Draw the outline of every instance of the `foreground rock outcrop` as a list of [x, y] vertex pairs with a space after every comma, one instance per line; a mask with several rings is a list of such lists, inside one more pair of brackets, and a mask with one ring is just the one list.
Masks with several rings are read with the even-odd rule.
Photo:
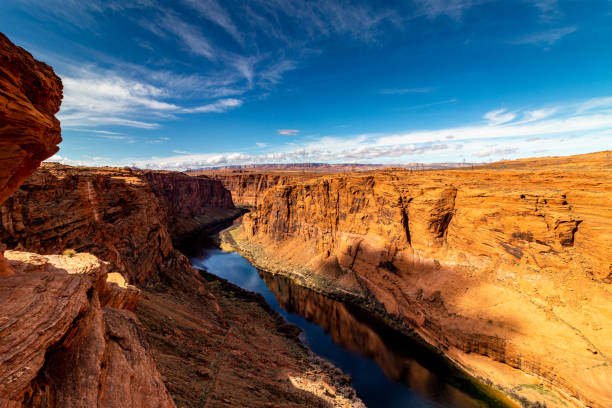
[[606, 180], [612, 179], [609, 151], [585, 156], [511, 162], [480, 169], [418, 172], [396, 171], [326, 175], [307, 180], [301, 179], [271, 188], [258, 201], [257, 210], [245, 216], [242, 229], [233, 232], [234, 245], [260, 268], [292, 277], [297, 282], [375, 312], [392, 325], [419, 336], [471, 374], [493, 384], [518, 399], [559, 407], [569, 403], [579, 406], [604, 407], [612, 406], [612, 300], [610, 284], [612, 277], [612, 191]]
[[[87, 254], [79, 254], [43, 256], [26, 252], [4, 251], [0, 249], [0, 406], [9, 408], [26, 407], [102, 407], [119, 406], [146, 407], [175, 407], [152, 358], [148, 355], [140, 326], [133, 312], [138, 300], [138, 290], [127, 285], [113, 273], [109, 279], [109, 264]], [[0, 204], [47, 158], [58, 150], [57, 144], [61, 141], [59, 123], [53, 115], [59, 110], [62, 94], [62, 83], [47, 64], [36, 61], [24, 50], [14, 45], [0, 33], [0, 168]]]
[[136, 289], [107, 282], [109, 265], [88, 254], [80, 254], [73, 256], [44, 256], [23, 252], [7, 251], [6, 258], [16, 274], [0, 278], [0, 308], [1, 312], [0, 335], [0, 407], [100, 407], [121, 406], [144, 407], [174, 407], [173, 402], [142, 339], [142, 330], [132, 311], [136, 305], [138, 294]]
[[58, 151], [57, 145], [61, 142], [60, 125], [54, 115], [59, 111], [63, 87], [60, 79], [47, 64], [36, 60], [25, 50], [12, 44], [4, 34], [0, 33], [0, 107], [0, 178], [0, 203], [4, 202], [39, 165], [43, 161]]

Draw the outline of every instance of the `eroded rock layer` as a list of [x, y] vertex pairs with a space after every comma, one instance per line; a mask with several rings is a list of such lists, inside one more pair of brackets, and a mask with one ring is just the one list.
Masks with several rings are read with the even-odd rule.
[[234, 206], [231, 194], [220, 181], [214, 180], [205, 176], [190, 177], [185, 174], [177, 172], [148, 171], [140, 173], [140, 177], [146, 180], [152, 190], [168, 213], [168, 224], [171, 234], [175, 237], [185, 236], [199, 229], [217, 224], [238, 213]]
[[320, 176], [309, 180], [301, 179], [271, 188], [259, 199], [256, 211], [245, 215], [242, 230], [234, 233], [235, 245], [259, 267], [289, 275], [306, 285], [350, 300], [360, 306], [381, 311], [393, 323], [411, 330], [474, 375], [494, 383], [509, 394], [553, 406], [569, 402], [581, 406], [606, 407], [612, 405], [612, 317], [611, 281], [612, 277], [612, 197], [610, 152], [583, 156], [512, 162], [480, 169], [418, 172], [387, 171]]
[[0, 204], [17, 189], [23, 180], [31, 174], [43, 160], [51, 156], [58, 151], [57, 145], [61, 142], [60, 125], [54, 115], [59, 111], [63, 87], [60, 79], [47, 64], [36, 60], [26, 50], [11, 43], [7, 37], [0, 33], [0, 108], [0, 170]]
[[0, 278], [0, 310], [2, 310], [0, 328], [0, 407], [100, 407], [121, 406], [144, 407], [174, 407], [173, 402], [158, 372], [154, 361], [147, 352], [140, 325], [132, 312], [124, 307], [135, 308], [139, 290], [107, 281], [109, 265], [88, 254], [80, 254], [73, 256], [44, 256], [24, 252], [6, 251], [6, 258], [16, 273]]
[[247, 172], [243, 173], [234, 173], [227, 171], [194, 172], [194, 174], [205, 174], [212, 178], [221, 181], [224, 187], [230, 191], [235, 204], [241, 206], [255, 208], [259, 203], [263, 197], [266, 191], [274, 187], [295, 183], [294, 182], [311, 179], [321, 175], [310, 173], [302, 173], [298, 172], [292, 173], [277, 172], [265, 173], [256, 172], [252, 173]]
[[90, 252], [111, 263], [112, 268], [126, 277], [130, 283], [155, 282], [170, 274], [191, 269], [185, 257], [173, 248], [170, 229], [177, 234], [195, 229], [230, 215], [233, 208], [230, 193], [216, 180], [190, 177], [180, 173], [160, 172], [143, 172], [117, 168], [88, 168], [64, 166], [56, 164], [43, 164], [0, 209], [0, 240], [10, 248], [16, 248], [53, 255], [70, 248], [78, 252]]

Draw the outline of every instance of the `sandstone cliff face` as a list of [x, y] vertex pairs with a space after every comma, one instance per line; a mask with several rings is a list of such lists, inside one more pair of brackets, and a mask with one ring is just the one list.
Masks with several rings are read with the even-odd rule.
[[89, 252], [111, 263], [112, 268], [126, 277], [130, 283], [156, 282], [178, 271], [192, 271], [185, 257], [174, 249], [169, 229], [178, 234], [198, 227], [218, 217], [226, 217], [233, 206], [229, 192], [217, 181], [190, 177], [180, 173], [158, 172], [144, 172], [115, 168], [85, 168], [46, 164], [25, 181], [24, 185], [0, 208], [0, 241], [9, 247], [49, 254], [72, 248], [78, 252]]
[[72, 256], [44, 256], [23, 252], [7, 251], [6, 256], [16, 274], [0, 278], [0, 310], [2, 310], [0, 328], [0, 353], [2, 360], [0, 367], [0, 407], [99, 407], [122, 406], [145, 407], [174, 407], [173, 403], [158, 372], [154, 362], [145, 349], [139, 324], [132, 312], [123, 307], [135, 308], [138, 291], [131, 287], [122, 287], [106, 281], [109, 265], [88, 254]]
[[226, 189], [230, 191], [233, 200], [236, 205], [253, 208], [257, 206], [263, 197], [266, 191], [274, 187], [295, 183], [300, 180], [307, 180], [317, 177], [317, 174], [307, 173], [249, 173], [234, 173], [223, 171], [212, 171], [208, 172], [202, 172], [210, 177], [220, 181]]
[[254, 260], [269, 258], [259, 266], [300, 276], [310, 286], [351, 297], [366, 306], [372, 299], [400, 324], [414, 331], [474, 375], [493, 381], [510, 393], [554, 406], [542, 392], [539, 396], [520, 373], [528, 373], [575, 404], [602, 407], [612, 406], [612, 299], [610, 292], [612, 265], [612, 189], [606, 181], [612, 179], [612, 172], [605, 152], [558, 162], [507, 164], [486, 169], [419, 172], [394, 171], [326, 176], [270, 188], [259, 202], [257, 210], [245, 216], [240, 238], [245, 249], [250, 241], [260, 247]]
[[61, 141], [59, 121], [53, 116], [59, 111], [62, 95], [62, 82], [48, 65], [36, 60], [25, 50], [13, 44], [0, 32], [0, 107], [0, 178], [0, 204], [16, 190], [24, 179], [30, 175], [39, 165], [41, 161], [51, 156], [59, 150], [57, 146]]
[[142, 178], [147, 181], [152, 190], [168, 213], [168, 224], [171, 234], [176, 238], [193, 232], [204, 226], [211, 225], [228, 218], [229, 215], [234, 214], [235, 209], [231, 194], [220, 181], [214, 180], [204, 176], [192, 177], [182, 173], [174, 172], [159, 172], [147, 171], [142, 173]]
[[[153, 362], [146, 351], [139, 325], [133, 313], [138, 300], [138, 290], [115, 277], [108, 280], [109, 265], [88, 254], [72, 256], [43, 256], [31, 253], [8, 251], [5, 259], [3, 244], [0, 248], [0, 407], [103, 407], [116, 406], [149, 407], [175, 407]], [[0, 205], [39, 164], [58, 150], [56, 145], [61, 141], [59, 123], [53, 115], [58, 111], [62, 95], [62, 83], [49, 66], [35, 60], [24, 50], [13, 45], [4, 35], [0, 34]]]

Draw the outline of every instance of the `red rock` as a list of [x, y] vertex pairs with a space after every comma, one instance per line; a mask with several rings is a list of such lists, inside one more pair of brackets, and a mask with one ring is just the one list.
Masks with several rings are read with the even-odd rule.
[[60, 79], [47, 64], [37, 61], [25, 50], [13, 44], [0, 32], [0, 107], [0, 178], [0, 203], [4, 202], [35, 169], [39, 166], [40, 162], [56, 153], [61, 139], [59, 121], [53, 116], [58, 112], [62, 97], [62, 84]]

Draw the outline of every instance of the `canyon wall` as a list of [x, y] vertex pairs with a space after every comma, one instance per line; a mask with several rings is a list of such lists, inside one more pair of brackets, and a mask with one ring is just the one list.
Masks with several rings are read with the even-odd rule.
[[220, 181], [203, 176], [192, 177], [180, 172], [147, 171], [140, 173], [140, 177], [148, 183], [152, 190], [168, 213], [168, 225], [172, 236], [176, 238], [190, 234], [200, 229], [215, 225], [238, 213], [234, 206], [231, 193], [226, 189]]
[[317, 174], [309, 173], [284, 173], [280, 172], [262, 173], [258, 172], [252, 173], [234, 173], [227, 171], [210, 171], [206, 172], [199, 172], [195, 174], [205, 174], [209, 177], [220, 181], [226, 189], [230, 191], [234, 203], [239, 206], [254, 208], [258, 205], [266, 192], [273, 187], [285, 185], [293, 183], [299, 180], [307, 180], [317, 177]]
[[59, 149], [57, 145], [62, 141], [59, 121], [54, 116], [60, 109], [63, 87], [60, 79], [47, 64], [36, 60], [25, 50], [12, 44], [4, 34], [0, 33], [0, 107], [0, 178], [0, 203], [4, 202], [35, 169], [39, 166], [40, 162], [53, 155]]
[[224, 219], [233, 214], [234, 208], [230, 194], [218, 181], [202, 178], [193, 178], [180, 173], [138, 171], [120, 168], [85, 168], [46, 163], [27, 180], [19, 190], [0, 207], [0, 240], [10, 248], [27, 250], [47, 254], [56, 254], [67, 249], [91, 253], [109, 262], [114, 270], [120, 272], [132, 283], [153, 283], [191, 269], [186, 258], [173, 248], [172, 236], [205, 226], [218, 218]]
[[[362, 407], [348, 381], [330, 364], [317, 358], [298, 341], [298, 328], [286, 324], [261, 298], [208, 275], [209, 283], [173, 245], [172, 240], [191, 232], [213, 226], [238, 214], [230, 195], [219, 181], [172, 172], [147, 172], [115, 168], [84, 168], [45, 164], [32, 174], [41, 161], [55, 153], [60, 139], [59, 123], [54, 117], [61, 100], [61, 81], [46, 64], [40, 63], [0, 34], [0, 103], [0, 147], [0, 298], [0, 407], [175, 407], [209, 406]], [[16, 250], [4, 251], [5, 244]]]
[[[413, 332], [475, 376], [492, 383], [519, 399], [561, 406], [568, 401], [578, 406], [607, 407], [612, 405], [612, 287], [612, 189], [607, 181], [612, 179], [609, 151], [566, 159], [521, 161], [480, 169], [418, 172], [392, 171], [331, 175], [292, 181], [270, 188], [258, 202], [257, 209], [244, 217], [243, 228], [234, 235], [236, 246], [261, 268], [288, 275], [303, 284], [380, 313], [397, 326]], [[257, 187], [240, 185], [242, 191], [259, 191]], [[223, 182], [232, 189], [232, 182]]]
[[[108, 264], [89, 254], [44, 256], [27, 252], [7, 251], [0, 251], [0, 406], [9, 408], [26, 407], [103, 407], [128, 405], [134, 407], [174, 407], [173, 402], [152, 359], [147, 353], [140, 326], [133, 312], [138, 300], [138, 290], [125, 284], [120, 275], [111, 271]], [[36, 61], [24, 50], [14, 45], [0, 33], [0, 159], [0, 204], [16, 190], [25, 178], [58, 149], [57, 145], [61, 140], [59, 123], [53, 115], [59, 110], [62, 94], [62, 83], [47, 64]]]

